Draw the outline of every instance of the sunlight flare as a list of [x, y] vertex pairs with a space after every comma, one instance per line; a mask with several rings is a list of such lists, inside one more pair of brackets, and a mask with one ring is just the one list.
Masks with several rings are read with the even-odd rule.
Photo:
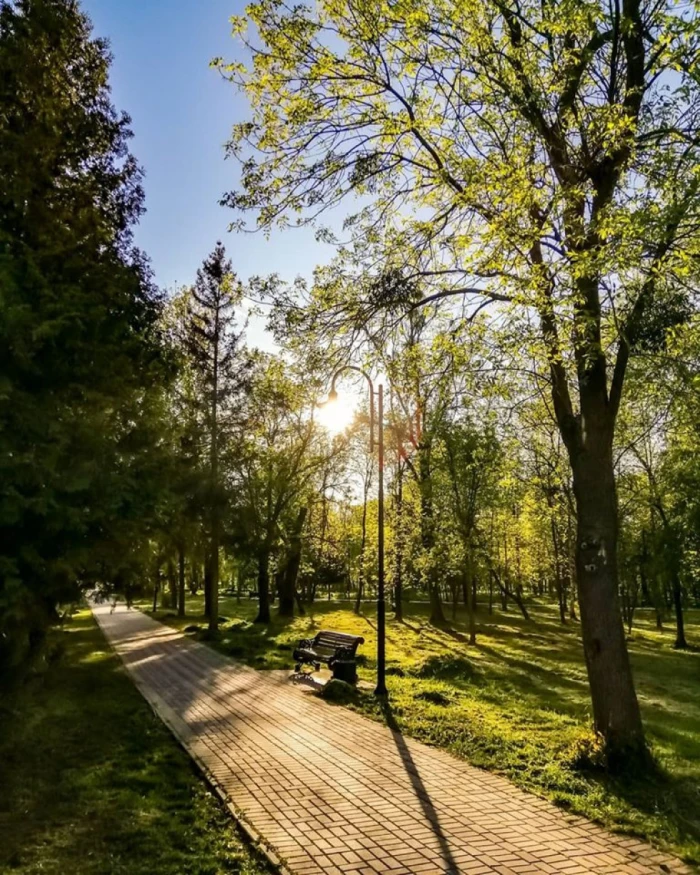
[[324, 403], [318, 407], [316, 414], [317, 421], [327, 430], [334, 435], [343, 433], [352, 423], [356, 414], [356, 398], [348, 395], [338, 395], [337, 397]]

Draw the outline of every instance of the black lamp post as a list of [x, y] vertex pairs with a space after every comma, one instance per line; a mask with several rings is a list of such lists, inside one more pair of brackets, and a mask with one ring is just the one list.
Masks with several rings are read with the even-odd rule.
[[[374, 695], [387, 696], [385, 677], [386, 614], [385, 597], [384, 544], [384, 447], [383, 384], [377, 386], [378, 452], [378, 473], [379, 477], [378, 494], [378, 588], [377, 611], [377, 684]], [[375, 427], [374, 400], [375, 393], [373, 381], [363, 369], [353, 365], [347, 365], [338, 369], [333, 376], [327, 402], [336, 401], [338, 394], [335, 387], [337, 379], [343, 371], [352, 370], [361, 374], [368, 381], [370, 393], [370, 453], [374, 450], [375, 437], [374, 433]]]

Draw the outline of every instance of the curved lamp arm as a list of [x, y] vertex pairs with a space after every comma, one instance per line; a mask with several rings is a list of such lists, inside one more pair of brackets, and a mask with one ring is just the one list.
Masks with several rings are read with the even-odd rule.
[[342, 373], [348, 370], [354, 371], [362, 375], [367, 381], [369, 385], [370, 395], [370, 452], [374, 451], [375, 439], [375, 429], [374, 424], [375, 420], [374, 407], [374, 387], [372, 379], [366, 371], [357, 366], [348, 364], [340, 367], [335, 372], [332, 377], [330, 390], [328, 396], [327, 402], [321, 404], [336, 400], [338, 396], [335, 386], [338, 378]]

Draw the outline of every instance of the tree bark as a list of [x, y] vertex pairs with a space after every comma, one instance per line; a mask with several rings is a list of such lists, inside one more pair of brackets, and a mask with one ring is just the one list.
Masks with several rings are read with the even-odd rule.
[[270, 550], [266, 543], [261, 548], [258, 554], [258, 587], [259, 605], [258, 614], [255, 620], [256, 623], [270, 623], [270, 612], [269, 583], [269, 568]]
[[560, 621], [564, 626], [566, 623], [566, 594], [563, 576], [560, 559], [560, 545], [556, 523], [554, 516], [554, 509], [553, 504], [550, 499], [550, 524], [552, 539], [554, 557], [555, 573], [555, 583], [559, 608]]
[[204, 612], [205, 618], [209, 619], [211, 615], [211, 560], [208, 554], [205, 559], [204, 568], [204, 583], [203, 587], [204, 591]]
[[172, 558], [169, 558], [167, 564], [167, 576], [169, 596], [169, 606], [171, 610], [177, 610], [177, 584], [174, 564]]
[[354, 606], [354, 613], [358, 615], [361, 613], [361, 602], [363, 597], [364, 591], [364, 574], [361, 570], [358, 580], [358, 584]]
[[462, 580], [468, 617], [469, 641], [470, 646], [476, 644], [476, 637], [474, 603], [473, 595], [475, 583], [471, 559], [467, 557], [467, 564], [463, 574]]
[[431, 446], [425, 443], [418, 448], [420, 501], [421, 507], [421, 544], [424, 551], [430, 555], [430, 563], [427, 574], [430, 611], [429, 621], [432, 625], [445, 626], [446, 624], [440, 591], [431, 554], [435, 544], [434, 531], [434, 521], [432, 492]]
[[688, 649], [687, 641], [685, 636], [683, 607], [682, 596], [682, 590], [678, 568], [674, 562], [672, 573], [672, 587], [673, 599], [676, 621], [676, 639], [674, 645], [674, 649]]
[[241, 604], [241, 599], [243, 580], [244, 571], [245, 565], [239, 564], [236, 570], [236, 598], [237, 604]]
[[209, 631], [216, 632], [218, 628], [218, 610], [219, 588], [219, 544], [218, 521], [217, 522], [217, 530], [212, 540], [211, 568], [209, 586], [210, 595], [209, 602]]
[[185, 552], [184, 546], [181, 542], [178, 547], [178, 570], [179, 574], [178, 583], [178, 617], [185, 617], [186, 597]]
[[576, 568], [584, 654], [590, 686], [595, 729], [605, 737], [609, 754], [615, 758], [640, 753], [644, 746], [641, 716], [635, 690], [620, 609], [617, 566], [617, 503], [611, 442], [605, 442], [605, 446], [596, 453], [588, 447], [572, 455], [573, 483], [577, 511]]

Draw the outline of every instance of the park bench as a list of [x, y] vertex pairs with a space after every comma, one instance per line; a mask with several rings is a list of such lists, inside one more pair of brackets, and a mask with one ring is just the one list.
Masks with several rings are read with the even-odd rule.
[[303, 664], [310, 664], [318, 671], [322, 663], [326, 664], [333, 672], [333, 677], [350, 683], [355, 683], [357, 679], [356, 668], [356, 651], [358, 646], [364, 642], [364, 637], [331, 631], [319, 631], [313, 639], [302, 639], [292, 654], [296, 663], [296, 671], [300, 672]]

